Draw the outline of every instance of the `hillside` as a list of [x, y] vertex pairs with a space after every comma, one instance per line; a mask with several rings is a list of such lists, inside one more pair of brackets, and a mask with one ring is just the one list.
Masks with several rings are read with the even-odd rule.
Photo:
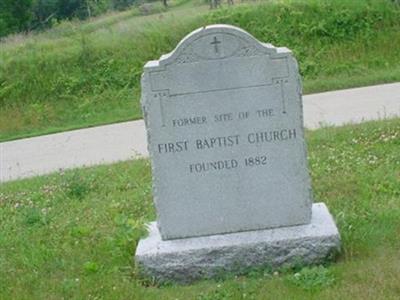
[[144, 63], [172, 50], [183, 37], [196, 28], [213, 23], [224, 23], [240, 26], [262, 41], [292, 49], [299, 61], [305, 93], [395, 81], [400, 81], [400, 7], [387, 0], [363, 1], [351, 1], [303, 0], [291, 1], [287, 0], [236, 5], [213, 11], [201, 2], [178, 5], [166, 12], [143, 16], [136, 10], [112, 14], [83, 23], [66, 22], [42, 34], [9, 38], [0, 44], [0, 141], [57, 131], [141, 118], [139, 102], [140, 92], [140, 77]]

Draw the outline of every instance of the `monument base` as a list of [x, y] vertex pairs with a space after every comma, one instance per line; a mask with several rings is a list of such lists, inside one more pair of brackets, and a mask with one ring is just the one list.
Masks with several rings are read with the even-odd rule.
[[340, 249], [340, 236], [333, 219], [324, 203], [315, 203], [312, 208], [312, 219], [310, 224], [305, 225], [253, 231], [171, 240], [162, 240], [155, 221], [149, 224], [149, 236], [139, 241], [135, 256], [136, 264], [141, 275], [155, 280], [159, 282], [168, 282], [189, 283], [197, 279], [214, 278], [226, 273], [233, 274], [244, 274], [252, 268], [263, 267], [274, 269], [284, 266], [297, 265], [297, 264], [306, 265], [321, 263], [333, 257]]

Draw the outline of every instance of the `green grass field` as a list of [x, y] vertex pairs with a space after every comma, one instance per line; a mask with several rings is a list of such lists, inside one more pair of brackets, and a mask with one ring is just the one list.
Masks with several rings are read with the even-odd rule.
[[[299, 62], [306, 93], [396, 81], [400, 80], [400, 7], [387, 0], [356, 0], [352, 1], [338, 0], [293, 0], [250, 2], [210, 12], [203, 1], [182, 1], [174, 3], [169, 11], [141, 17], [137, 9], [119, 14], [115, 13], [84, 23], [66, 22], [48, 31], [36, 35], [11, 37], [0, 43], [0, 141], [76, 128], [142, 118], [139, 102], [140, 92], [140, 77], [144, 63], [172, 50], [185, 35], [203, 25], [214, 23], [225, 23], [240, 26], [262, 41], [288, 47], [293, 50]], [[163, 8], [155, 6], [152, 12], [159, 12]]]
[[132, 161], [112, 165], [73, 170], [57, 174], [2, 184], [0, 188], [0, 299], [180, 299], [184, 300], [263, 299], [398, 299], [400, 292], [400, 183], [400, 119], [395, 119], [339, 128], [327, 128], [307, 133], [310, 166], [315, 202], [322, 201], [326, 203], [336, 219], [342, 237], [343, 249], [336, 263], [330, 265], [292, 270], [288, 269], [275, 273], [265, 270], [256, 270], [245, 276], [213, 281], [202, 281], [190, 286], [171, 285], [158, 287], [148, 281], [141, 281], [136, 275], [132, 257], [139, 238], [145, 234], [144, 223], [156, 219], [152, 201], [150, 168], [148, 160]]

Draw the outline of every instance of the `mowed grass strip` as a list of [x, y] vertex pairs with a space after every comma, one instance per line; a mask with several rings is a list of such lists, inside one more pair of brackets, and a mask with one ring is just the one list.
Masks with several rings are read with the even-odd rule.
[[7, 183], [0, 186], [0, 299], [213, 299], [397, 299], [400, 292], [400, 205], [400, 119], [339, 128], [327, 128], [307, 133], [310, 171], [312, 178], [315, 202], [322, 201], [326, 203], [336, 219], [343, 241], [343, 250], [336, 263], [319, 267], [287, 269], [275, 274], [269, 269], [253, 270], [246, 276], [232, 277], [214, 281], [202, 281], [190, 286], [171, 285], [158, 287], [150, 281], [143, 281], [136, 276], [133, 260], [136, 245], [140, 237], [145, 235], [145, 223], [156, 219], [152, 201], [150, 165], [148, 160], [131, 161], [112, 165], [73, 170], [48, 176]]
[[138, 16], [129, 13], [115, 14], [87, 23], [66, 23], [47, 32], [19, 39], [11, 39], [0, 45], [0, 141], [65, 130], [141, 118], [142, 114], [139, 106], [140, 90], [140, 78], [144, 63], [172, 50], [182, 38], [196, 28], [213, 23], [222, 23], [236, 25], [246, 30], [261, 41], [291, 48], [299, 62], [306, 93], [396, 81], [400, 81], [400, 6], [388, 0], [362, 1], [288, 0], [263, 2], [259, 4], [240, 4], [227, 8], [210, 12], [206, 5], [198, 6], [181, 0], [182, 5], [165, 13], [146, 16]]

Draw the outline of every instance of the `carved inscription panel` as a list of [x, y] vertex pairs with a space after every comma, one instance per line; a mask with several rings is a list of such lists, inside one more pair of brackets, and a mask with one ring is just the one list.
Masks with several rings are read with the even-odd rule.
[[309, 223], [311, 215], [311, 190], [307, 166], [302, 117], [301, 92], [297, 63], [288, 49], [260, 43], [247, 33], [237, 28], [224, 25], [214, 25], [197, 30], [185, 38], [173, 52], [147, 64], [142, 79], [142, 105], [147, 129], [153, 176], [153, 193], [157, 211], [159, 228], [163, 239], [168, 239], [288, 226]]

